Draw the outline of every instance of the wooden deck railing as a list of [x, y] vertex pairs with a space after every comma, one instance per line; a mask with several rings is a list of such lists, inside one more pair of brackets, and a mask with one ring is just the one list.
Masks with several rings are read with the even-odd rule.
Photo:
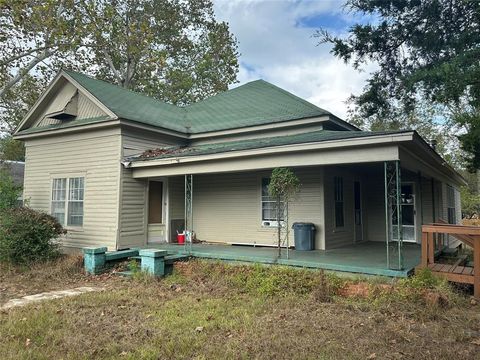
[[[474, 294], [475, 298], [480, 299], [480, 227], [440, 223], [435, 223], [422, 226], [422, 257], [420, 267], [426, 268], [430, 268], [433, 273], [444, 277], [449, 281], [474, 285]], [[472, 248], [474, 261], [473, 267], [463, 266], [461, 263], [461, 259], [453, 264], [449, 264], [435, 263], [435, 250], [439, 246], [440, 239], [447, 234], [457, 239]]]

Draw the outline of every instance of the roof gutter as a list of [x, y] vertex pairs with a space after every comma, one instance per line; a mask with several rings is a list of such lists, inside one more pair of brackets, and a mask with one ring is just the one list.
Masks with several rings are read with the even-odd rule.
[[[231, 151], [227, 152], [212, 154], [196, 155], [172, 157], [162, 159], [142, 160], [134, 160], [124, 159], [121, 164], [127, 168], [136, 168], [156, 166], [163, 166], [194, 162], [215, 160], [242, 157], [290, 152], [296, 152], [318, 150], [323, 150], [334, 149], [340, 147], [349, 147], [371, 145], [381, 145], [394, 143], [411, 141], [413, 137], [413, 132], [399, 133], [401, 134], [372, 136], [361, 138], [354, 138], [316, 142], [284, 145], [270, 147]], [[371, 140], [375, 140], [374, 144]]]

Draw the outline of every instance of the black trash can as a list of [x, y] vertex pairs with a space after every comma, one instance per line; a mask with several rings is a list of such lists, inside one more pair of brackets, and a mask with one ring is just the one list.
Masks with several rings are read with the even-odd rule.
[[292, 226], [294, 230], [294, 234], [295, 250], [308, 251], [314, 249], [315, 229], [316, 230], [314, 223], [299, 222], [295, 222]]

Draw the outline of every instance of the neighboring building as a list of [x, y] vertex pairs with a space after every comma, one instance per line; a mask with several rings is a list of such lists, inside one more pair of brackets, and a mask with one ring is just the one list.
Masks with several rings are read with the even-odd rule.
[[[458, 187], [465, 182], [415, 131], [365, 132], [321, 109], [265, 81], [254, 81], [186, 107], [177, 107], [75, 72], [61, 71], [16, 130], [15, 138], [25, 141], [26, 150], [25, 197], [29, 199], [31, 207], [50, 212], [69, 229], [63, 245], [70, 247], [106, 246], [110, 249], [121, 249], [174, 240], [177, 231], [183, 231], [186, 216], [198, 240], [234, 244], [274, 245], [276, 241], [276, 225], [266, 188], [271, 170], [276, 167], [291, 167], [301, 180], [300, 192], [289, 208], [289, 223], [304, 221], [315, 223], [317, 229], [315, 243], [316, 249], [330, 249], [364, 241], [396, 241], [395, 198], [401, 200], [403, 238], [405, 242], [421, 242], [421, 224], [441, 220], [459, 222], [461, 213]], [[185, 196], [186, 178], [188, 187], [193, 182], [192, 196]], [[397, 174], [401, 179], [401, 186], [394, 188]], [[193, 209], [185, 212], [185, 204]]]

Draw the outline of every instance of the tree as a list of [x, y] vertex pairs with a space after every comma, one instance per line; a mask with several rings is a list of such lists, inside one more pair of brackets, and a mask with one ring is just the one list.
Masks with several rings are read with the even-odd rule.
[[2, 168], [0, 171], [0, 212], [16, 207], [18, 203], [18, 199], [22, 191], [22, 187], [15, 184], [12, 178], [6, 170]]
[[[212, 0], [199, 0], [177, 1], [173, 0], [111, 1], [80, 0], [86, 20], [86, 31], [88, 36], [85, 42], [86, 50], [79, 53], [83, 66], [98, 77], [109, 80], [123, 87], [140, 91], [156, 98], [176, 104], [185, 104], [197, 101], [227, 89], [228, 85], [236, 81], [236, 75], [238, 71], [238, 56], [236, 39], [230, 34], [227, 23], [215, 21]], [[93, 55], [93, 64], [89, 61]]]
[[282, 221], [285, 217], [285, 213], [289, 202], [296, 193], [298, 192], [300, 184], [299, 180], [292, 170], [285, 168], [274, 168], [272, 173], [268, 187], [268, 194], [275, 199], [275, 204], [277, 226], [278, 246], [278, 255], [281, 256], [281, 241]]
[[391, 118], [396, 109], [400, 109], [406, 114], [414, 114], [419, 102], [426, 101], [448, 110], [448, 117], [442, 121], [452, 120], [456, 125], [463, 127], [464, 135], [459, 137], [462, 147], [468, 154], [467, 159], [469, 167], [480, 169], [480, 66], [480, 2], [463, 0], [348, 0], [346, 6], [350, 11], [360, 13], [374, 20], [369, 23], [360, 23], [350, 27], [347, 37], [333, 36], [323, 29], [316, 33], [322, 43], [326, 42], [333, 44], [332, 53], [346, 62], [351, 62], [358, 69], [370, 61], [378, 64], [379, 68], [372, 73], [363, 93], [353, 99], [362, 117]]
[[129, 89], [139, 91], [164, 101], [180, 105], [194, 102], [227, 89], [228, 85], [235, 82], [238, 69], [237, 41], [230, 32], [227, 23], [216, 21], [211, 0], [121, 0], [113, 1], [99, 0], [0, 0], [0, 126], [4, 132], [11, 133], [25, 113], [59, 68], [66, 67], [79, 70]]

